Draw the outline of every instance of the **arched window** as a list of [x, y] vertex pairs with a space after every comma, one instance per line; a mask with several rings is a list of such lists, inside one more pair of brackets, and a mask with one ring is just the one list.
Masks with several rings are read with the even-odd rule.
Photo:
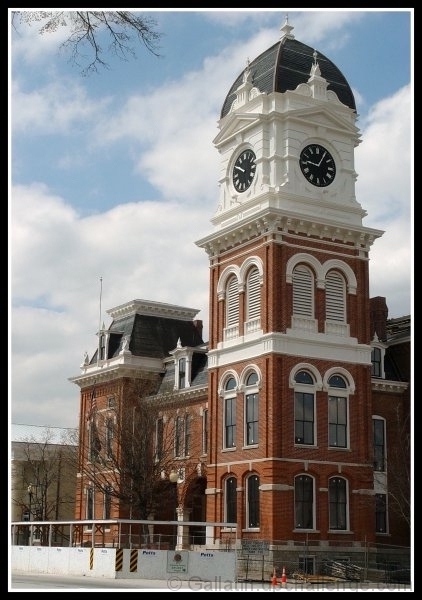
[[347, 513], [348, 509], [347, 494], [347, 483], [345, 479], [340, 477], [332, 477], [329, 481], [329, 526], [330, 530], [344, 530], [348, 529], [348, 522]]
[[236, 276], [231, 276], [227, 283], [226, 292], [226, 328], [238, 325], [239, 319], [239, 295], [238, 282]]
[[329, 271], [326, 276], [325, 287], [326, 315], [327, 320], [345, 323], [346, 321], [346, 286], [344, 278], [341, 273], [334, 271]]
[[259, 528], [260, 524], [260, 514], [259, 491], [259, 479], [257, 475], [250, 475], [247, 479], [247, 528]]
[[259, 396], [257, 387], [258, 379], [258, 375], [254, 372], [248, 376], [246, 381], [245, 404], [245, 441], [246, 445], [254, 445], [258, 444], [259, 418]]
[[225, 521], [231, 523], [237, 523], [237, 479], [234, 477], [229, 477], [225, 482]]
[[306, 371], [299, 371], [295, 377], [295, 444], [314, 445], [315, 441], [315, 391], [312, 387], [315, 383], [313, 377]]
[[234, 448], [236, 445], [236, 381], [232, 376], [226, 383], [225, 387], [224, 402], [224, 448]]
[[248, 273], [246, 285], [246, 318], [248, 321], [259, 318], [261, 313], [261, 298], [259, 274], [258, 268], [254, 267]]
[[299, 475], [295, 477], [295, 529], [314, 529], [314, 481], [312, 477], [305, 475]]
[[293, 314], [298, 316], [314, 318], [314, 278], [313, 274], [309, 268], [303, 265], [299, 265], [294, 268], [292, 277], [293, 289]]
[[348, 403], [347, 386], [344, 378], [338, 375], [332, 375], [328, 381], [329, 387], [337, 389], [330, 389], [328, 397], [329, 429], [329, 447], [336, 448], [348, 448]]

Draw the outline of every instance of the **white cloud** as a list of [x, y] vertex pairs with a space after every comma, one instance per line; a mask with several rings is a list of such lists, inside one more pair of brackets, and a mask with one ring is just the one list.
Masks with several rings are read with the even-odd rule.
[[[229, 45], [205, 60], [200, 70], [190, 72], [176, 82], [167, 82], [147, 95], [134, 87], [98, 100], [88, 86], [54, 77], [49, 84], [30, 89], [18, 78], [14, 84], [13, 111], [20, 134], [80, 134], [80, 148], [67, 143], [57, 145], [57, 159], [68, 164], [84, 159], [88, 151], [100, 158], [119, 152], [143, 181], [155, 187], [157, 194], [141, 202], [127, 203], [127, 196], [111, 210], [84, 217], [70, 204], [71, 199], [54, 193], [41, 181], [12, 188], [11, 241], [12, 283], [13, 421], [54, 426], [76, 426], [79, 407], [79, 389], [67, 379], [78, 374], [84, 351], [94, 352], [99, 319], [99, 279], [103, 278], [102, 310], [106, 326], [110, 323], [105, 310], [139, 297], [201, 309], [197, 317], [203, 320], [205, 341], [208, 334], [208, 257], [194, 242], [212, 231], [210, 222], [218, 203], [219, 154], [211, 143], [218, 131], [217, 122], [225, 95], [245, 63], [277, 41], [273, 29], [263, 29], [244, 43]], [[356, 149], [357, 199], [369, 215], [363, 220], [366, 226], [386, 230], [383, 236], [375, 241], [370, 253], [370, 294], [385, 296], [391, 317], [409, 314], [411, 266], [411, 186], [410, 182], [411, 94], [407, 87], [374, 106], [361, 126], [363, 143]], [[322, 13], [294, 18], [296, 39], [319, 40], [321, 29], [337, 31], [339, 19], [360, 18], [350, 13]], [[16, 61], [21, 51], [29, 61], [53, 51], [38, 40], [32, 52], [28, 33], [13, 53]], [[142, 197], [134, 184], [132, 197]]]

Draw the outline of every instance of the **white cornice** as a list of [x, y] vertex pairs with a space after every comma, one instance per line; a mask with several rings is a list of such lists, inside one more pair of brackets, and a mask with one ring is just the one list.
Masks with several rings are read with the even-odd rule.
[[387, 380], [372, 378], [371, 381], [373, 391], [377, 391], [391, 393], [398, 393], [403, 394], [408, 388], [409, 384], [406, 382], [400, 382], [391, 380]]
[[105, 361], [101, 361], [97, 364], [84, 366], [80, 367], [82, 371], [81, 375], [69, 378], [69, 381], [76, 384], [81, 388], [84, 388], [94, 384], [118, 379], [124, 377], [138, 378], [145, 377], [145, 373], [160, 373], [164, 371], [163, 360], [136, 356], [129, 354], [121, 354], [114, 358]]
[[261, 236], [277, 233], [299, 233], [308, 236], [306, 237], [352, 244], [357, 247], [368, 250], [375, 240], [382, 235], [383, 231], [356, 225], [342, 223], [320, 216], [300, 215], [293, 212], [261, 205], [256, 208], [256, 212], [249, 209], [252, 214], [248, 214], [247, 206], [233, 214], [232, 219], [225, 219], [224, 224], [220, 222], [221, 229], [195, 242], [199, 247], [204, 248], [209, 256], [214, 256]]
[[188, 321], [192, 321], [197, 314], [199, 313], [200, 309], [189, 308], [170, 304], [146, 300], [136, 299], [108, 310], [106, 312], [114, 319], [125, 317], [137, 314], [176, 319]]
[[208, 358], [209, 369], [225, 366], [235, 362], [241, 362], [272, 353], [318, 360], [331, 360], [337, 363], [342, 362], [363, 365], [371, 365], [371, 349], [369, 345], [359, 344], [355, 338], [337, 336], [320, 333], [306, 333], [302, 331], [288, 330], [287, 334], [277, 333], [272, 333], [252, 339], [247, 336], [240, 337], [225, 343], [221, 343], [218, 349], [209, 351]]

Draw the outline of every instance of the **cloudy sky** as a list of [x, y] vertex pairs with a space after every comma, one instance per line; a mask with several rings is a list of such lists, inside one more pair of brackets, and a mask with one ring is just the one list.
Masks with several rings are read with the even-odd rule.
[[68, 379], [79, 374], [85, 350], [91, 356], [96, 348], [98, 326], [111, 323], [107, 310], [133, 299], [146, 299], [199, 309], [197, 317], [204, 321], [204, 340], [208, 334], [208, 257], [194, 242], [213, 231], [210, 221], [216, 211], [218, 199], [219, 154], [213, 145], [221, 107], [229, 88], [247, 63], [278, 40], [287, 13], [295, 38], [329, 57], [346, 76], [355, 94], [362, 140], [356, 151], [357, 199], [368, 213], [363, 225], [386, 231], [372, 246], [370, 265], [370, 295], [386, 297], [391, 319], [412, 313], [413, 200], [412, 177], [413, 131], [413, 9], [300, 12], [260, 10], [161, 9], [149, 14], [161, 35], [158, 57], [138, 46], [137, 57], [122, 61], [105, 52], [109, 68], [84, 76], [85, 59], [77, 65], [59, 48], [68, 33], [65, 24], [54, 33], [39, 35], [37, 23], [10, 30], [9, 73], [9, 258], [10, 419], [12, 423], [58, 427], [75, 427], [79, 419], [79, 388]]

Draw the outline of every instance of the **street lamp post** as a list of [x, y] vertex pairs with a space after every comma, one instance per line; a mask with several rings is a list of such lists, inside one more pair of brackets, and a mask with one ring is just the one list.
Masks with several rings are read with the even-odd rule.
[[[32, 519], [32, 496], [33, 498], [32, 484], [30, 483], [27, 488], [28, 495], [29, 499], [29, 521], [33, 520]], [[32, 546], [32, 525], [29, 525], [29, 545]]]
[[[179, 475], [176, 470], [172, 469], [169, 475], [169, 480], [173, 486], [174, 494], [174, 520], [178, 519], [177, 511], [178, 503], [178, 497], [177, 486]], [[176, 524], [175, 528], [174, 541], [175, 548], [177, 544], [178, 531], [178, 527]]]

